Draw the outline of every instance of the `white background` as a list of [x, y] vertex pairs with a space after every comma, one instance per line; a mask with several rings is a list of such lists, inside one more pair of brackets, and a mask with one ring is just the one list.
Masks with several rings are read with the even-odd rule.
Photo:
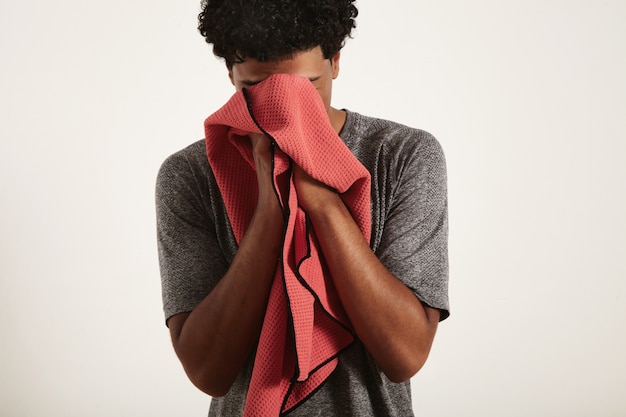
[[[452, 317], [441, 324], [428, 364], [412, 381], [417, 416], [626, 416], [626, 3], [620, 0], [442, 1], [361, 1], [358, 29], [343, 51], [341, 76], [335, 83], [334, 105], [424, 128], [437, 136], [446, 151], [449, 175], [451, 287]], [[188, 382], [172, 350], [162, 316], [155, 239], [153, 191], [157, 168], [166, 156], [203, 136], [202, 121], [233, 94], [223, 66], [195, 30], [199, 0], [1, 1], [0, 6], [0, 416], [205, 416], [209, 399]]]

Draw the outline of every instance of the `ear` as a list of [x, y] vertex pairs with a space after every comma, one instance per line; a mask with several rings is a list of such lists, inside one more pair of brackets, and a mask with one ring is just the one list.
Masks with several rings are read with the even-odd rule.
[[227, 67], [228, 72], [228, 76], [232, 85], [235, 86], [234, 78], [233, 73], [232, 66], [226, 65]]
[[332, 78], [335, 79], [338, 77], [339, 72], [340, 52], [338, 51], [335, 55], [331, 57], [330, 62], [331, 60]]

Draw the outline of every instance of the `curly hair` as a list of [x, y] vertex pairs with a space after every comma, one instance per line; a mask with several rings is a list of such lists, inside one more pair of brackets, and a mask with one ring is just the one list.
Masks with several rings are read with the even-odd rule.
[[208, 44], [213, 44], [213, 53], [218, 57], [223, 58], [228, 66], [241, 62], [246, 58], [253, 58], [262, 62], [272, 61], [292, 57], [294, 53], [311, 49], [320, 45], [325, 58], [331, 58], [344, 46], [346, 38], [351, 36], [352, 29], [356, 27], [355, 19], [359, 11], [351, 0], [202, 0], [198, 29]]

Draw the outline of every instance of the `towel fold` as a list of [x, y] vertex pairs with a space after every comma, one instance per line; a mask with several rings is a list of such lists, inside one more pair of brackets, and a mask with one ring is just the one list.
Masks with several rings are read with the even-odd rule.
[[286, 223], [281, 259], [272, 284], [245, 405], [244, 416], [279, 416], [291, 410], [315, 392], [337, 366], [338, 355], [354, 342], [354, 335], [333, 284], [333, 279], [323, 261], [317, 239], [305, 212], [299, 207], [291, 167], [294, 162], [312, 177], [337, 191], [348, 208], [365, 238], [370, 239], [370, 174], [344, 144], [332, 127], [320, 96], [308, 79], [293, 75], [277, 74], [254, 86], [235, 93], [223, 107], [206, 119], [205, 126], [207, 156], [221, 192], [236, 240], [240, 243], [254, 212], [259, 192], [251, 146], [247, 135], [252, 132], [268, 134], [274, 144], [274, 185], [285, 215]]

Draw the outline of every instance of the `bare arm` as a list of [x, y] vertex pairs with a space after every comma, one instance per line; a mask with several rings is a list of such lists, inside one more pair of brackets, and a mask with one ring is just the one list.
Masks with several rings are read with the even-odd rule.
[[255, 213], [227, 272], [215, 287], [192, 312], [175, 315], [169, 319], [168, 324], [174, 348], [190, 380], [201, 390], [212, 396], [222, 396], [227, 392], [258, 340], [270, 289], [281, 247], [283, 223], [282, 213], [273, 188], [269, 140], [262, 135], [251, 135], [251, 139], [259, 184], [259, 196]]
[[439, 311], [422, 304], [406, 286], [388, 271], [371, 250], [350, 213], [336, 192], [313, 179], [296, 166], [296, 185], [300, 204], [310, 217], [340, 298], [357, 334], [376, 362], [391, 381], [396, 382], [406, 381], [422, 367], [428, 357], [439, 319]]

